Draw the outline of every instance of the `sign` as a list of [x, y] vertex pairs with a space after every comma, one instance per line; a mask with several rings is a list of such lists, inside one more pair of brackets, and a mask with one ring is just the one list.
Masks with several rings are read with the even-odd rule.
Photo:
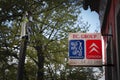
[[84, 57], [84, 41], [82, 40], [70, 40], [69, 43], [70, 44], [69, 49], [69, 55], [70, 59], [83, 59]]
[[70, 33], [69, 36], [69, 62], [68, 60], [69, 65], [73, 65], [77, 66], [81, 65], [79, 66], [102, 66], [102, 43], [101, 34], [99, 33]]
[[102, 59], [102, 47], [101, 40], [87, 40], [86, 43], [86, 58], [89, 59]]

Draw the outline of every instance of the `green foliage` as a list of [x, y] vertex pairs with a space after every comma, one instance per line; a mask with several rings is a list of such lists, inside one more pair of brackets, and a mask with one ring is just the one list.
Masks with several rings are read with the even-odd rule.
[[13, 27], [11, 28], [12, 27], [1, 26], [0, 29], [1, 27], [0, 32], [0, 71], [3, 73], [0, 73], [0, 79], [3, 80], [9, 80], [7, 79], [11, 80], [15, 79], [13, 80], [17, 79], [13, 76], [16, 76], [16, 71], [17, 73], [16, 69], [17, 71], [16, 67], [17, 69], [16, 65], [17, 67], [16, 59], [18, 58], [17, 55], [17, 46], [19, 45], [18, 42], [19, 42], [15, 34], [16, 34], [16, 31], [13, 31], [15, 32], [12, 31], [17, 29]]
[[[4, 72], [0, 74], [0, 80], [16, 80], [17, 73], [18, 57], [20, 45], [20, 31], [21, 22], [23, 22], [22, 19], [26, 11], [28, 13], [27, 18], [28, 19], [27, 26], [27, 33], [29, 37], [26, 55], [24, 77], [25, 80], [33, 80], [37, 79], [37, 73], [39, 68], [39, 64], [43, 63], [44, 64], [40, 70], [43, 71], [45, 80], [97, 80], [96, 76], [94, 76], [94, 72], [92, 68], [76, 67], [72, 67], [67, 64], [68, 58], [68, 33], [73, 32], [87, 32], [90, 25], [87, 23], [82, 22], [81, 25], [75, 26], [77, 19], [78, 15], [80, 14], [81, 2], [78, 0], [27, 0], [0, 0], [0, 71]], [[42, 55], [43, 58], [44, 56], [44, 60], [39, 60], [39, 58], [38, 54]]]

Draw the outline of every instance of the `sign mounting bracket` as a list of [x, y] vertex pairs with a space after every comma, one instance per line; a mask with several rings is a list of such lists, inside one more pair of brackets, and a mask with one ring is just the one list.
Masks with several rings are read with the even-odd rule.
[[102, 36], [113, 37], [113, 34], [102, 34]]

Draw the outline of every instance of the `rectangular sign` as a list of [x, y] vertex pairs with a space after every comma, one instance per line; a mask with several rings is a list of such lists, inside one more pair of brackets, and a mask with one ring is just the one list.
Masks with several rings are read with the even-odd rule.
[[84, 41], [82, 40], [70, 40], [69, 43], [70, 44], [69, 49], [69, 58], [72, 59], [83, 59], [84, 57]]
[[102, 66], [102, 43], [101, 34], [99, 33], [70, 33], [69, 36], [69, 62], [68, 60], [69, 65], [82, 66]]

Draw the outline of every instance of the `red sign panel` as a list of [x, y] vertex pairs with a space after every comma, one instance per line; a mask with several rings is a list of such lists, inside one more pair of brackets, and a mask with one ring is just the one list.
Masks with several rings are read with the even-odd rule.
[[86, 43], [86, 58], [89, 59], [102, 59], [102, 44], [101, 40], [87, 40]]

